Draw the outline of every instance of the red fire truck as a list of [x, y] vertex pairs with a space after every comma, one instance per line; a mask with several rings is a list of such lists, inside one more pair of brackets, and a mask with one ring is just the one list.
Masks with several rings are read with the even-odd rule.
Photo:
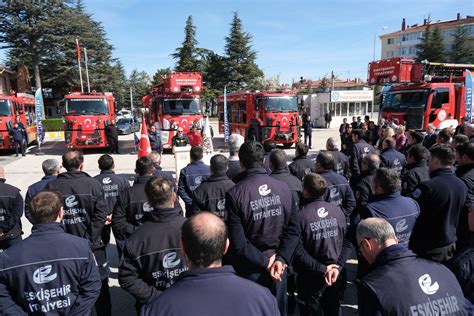
[[115, 99], [111, 93], [99, 93], [94, 91], [91, 93], [84, 93], [76, 92], [69, 94], [64, 97], [65, 115], [64, 113], [65, 129], [65, 140], [67, 148], [104, 148], [108, 146], [107, 138], [105, 133], [105, 129], [111, 119], [115, 119]]
[[9, 131], [13, 126], [16, 117], [18, 117], [25, 128], [24, 146], [25, 148], [36, 140], [36, 124], [35, 99], [33, 95], [22, 93], [13, 93], [10, 95], [0, 95], [0, 149], [4, 150], [15, 148], [9, 137]]
[[172, 148], [172, 139], [176, 134], [178, 127], [182, 127], [185, 134], [189, 131], [191, 126], [195, 124], [200, 130], [203, 126], [203, 116], [201, 112], [201, 108], [199, 94], [202, 89], [202, 78], [200, 73], [196, 72], [176, 72], [168, 75], [163, 79], [163, 83], [158, 86], [152, 88], [152, 94], [142, 98], [142, 102], [144, 106], [148, 111], [146, 117], [148, 125], [158, 124], [161, 131], [161, 139], [163, 144], [163, 148]]
[[[230, 133], [236, 133], [241, 135], [248, 139], [263, 142], [266, 140], [271, 140], [278, 144], [282, 144], [286, 147], [291, 147], [299, 138], [299, 131], [300, 120], [298, 112], [296, 94], [287, 92], [260, 92], [251, 92], [233, 93], [227, 95], [227, 112], [230, 129]], [[219, 129], [220, 133], [224, 133], [224, 97], [220, 96], [218, 100], [219, 114]]]
[[447, 64], [427, 62], [416, 62], [415, 60], [398, 57], [376, 61], [369, 63], [368, 75], [369, 85], [385, 85], [382, 95], [380, 115], [384, 118], [397, 118], [401, 123], [405, 122], [407, 129], [425, 130], [428, 124], [433, 124], [438, 129], [457, 126], [466, 114], [465, 100], [466, 96], [465, 82], [466, 78], [466, 71], [474, 71], [474, 65], [456, 64]]

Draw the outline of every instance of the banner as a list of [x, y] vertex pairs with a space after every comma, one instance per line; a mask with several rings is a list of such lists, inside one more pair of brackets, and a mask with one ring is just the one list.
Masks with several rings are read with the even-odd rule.
[[229, 119], [228, 121], [227, 108], [226, 87], [224, 87], [224, 136], [225, 144], [228, 144], [229, 140], [230, 132]]
[[41, 89], [37, 89], [35, 93], [35, 100], [36, 118], [37, 136], [37, 140], [38, 144], [42, 145], [44, 138], [44, 130], [42, 125], [43, 105], [43, 100], [42, 93]]
[[472, 107], [473, 89], [473, 77], [470, 70], [466, 69], [466, 78], [465, 87], [466, 95], [465, 99], [466, 109], [466, 118], [470, 123], [472, 120]]

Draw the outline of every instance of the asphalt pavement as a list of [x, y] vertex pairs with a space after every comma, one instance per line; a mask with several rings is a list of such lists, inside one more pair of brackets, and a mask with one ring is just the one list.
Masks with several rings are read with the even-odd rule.
[[[6, 175], [6, 182], [19, 188], [24, 196], [29, 185], [39, 180], [43, 175], [41, 164], [45, 159], [53, 158], [61, 161], [61, 156], [66, 149], [64, 141], [46, 142], [42, 147], [43, 155], [34, 155], [39, 150], [35, 145], [28, 149], [26, 157], [14, 157], [14, 153], [1, 153], [0, 164], [4, 166]], [[115, 245], [115, 241], [112, 236], [111, 243], [108, 247], [107, 252], [112, 272], [110, 276], [110, 290], [112, 298], [113, 315], [135, 315], [134, 300], [130, 295], [121, 289], [118, 283], [118, 268], [119, 262]], [[115, 161], [115, 173], [133, 173], [137, 156], [131, 153], [134, 149], [133, 134], [119, 137], [119, 146], [121, 153], [112, 155]], [[351, 259], [348, 263], [348, 287], [345, 294], [343, 309], [343, 315], [352, 315], [356, 313], [356, 292], [352, 281], [355, 277], [355, 261]], [[339, 139], [337, 128], [327, 129], [313, 129], [313, 147], [310, 151], [309, 155], [316, 155], [318, 151], [325, 148], [325, 143], [328, 137]], [[84, 152], [84, 171], [95, 177], [99, 172], [97, 162], [99, 157], [107, 151], [92, 150]], [[163, 154], [162, 165], [164, 170], [175, 172], [174, 167], [174, 156], [170, 152]], [[215, 153], [221, 153], [225, 154], [224, 147], [223, 135], [216, 135], [213, 139]], [[24, 216], [22, 220], [24, 234], [23, 238], [27, 237], [31, 230], [31, 225]], [[289, 162], [294, 156], [294, 148], [284, 149], [289, 157]], [[218, 131], [217, 122], [211, 121], [214, 131]]]

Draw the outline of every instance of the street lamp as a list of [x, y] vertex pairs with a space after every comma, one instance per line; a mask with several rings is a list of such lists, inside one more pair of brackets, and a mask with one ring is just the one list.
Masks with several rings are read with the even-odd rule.
[[389, 27], [385, 26], [380, 29], [377, 29], [374, 34], [373, 52], [373, 61], [375, 61], [375, 57], [376, 45], [376, 37], [379, 30], [383, 30], [382, 31], [388, 28]]

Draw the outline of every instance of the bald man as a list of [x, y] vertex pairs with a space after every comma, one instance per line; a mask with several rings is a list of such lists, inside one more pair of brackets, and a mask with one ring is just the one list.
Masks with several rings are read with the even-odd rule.
[[21, 241], [21, 236], [22, 232], [21, 225], [21, 219], [23, 212], [23, 199], [21, 196], [19, 189], [6, 183], [4, 168], [0, 165], [0, 250], [5, 250], [15, 243]]
[[[141, 312], [141, 316], [162, 315], [225, 315], [229, 316], [252, 315], [279, 315], [278, 307], [275, 299], [269, 290], [251, 281], [238, 277], [231, 266], [222, 266], [222, 258], [229, 246], [229, 242], [226, 225], [220, 218], [210, 212], [201, 212], [190, 217], [183, 225], [181, 231], [181, 241], [183, 250], [186, 256], [190, 270], [182, 273], [174, 285], [144, 307]], [[236, 298], [246, 304], [236, 304]]]

